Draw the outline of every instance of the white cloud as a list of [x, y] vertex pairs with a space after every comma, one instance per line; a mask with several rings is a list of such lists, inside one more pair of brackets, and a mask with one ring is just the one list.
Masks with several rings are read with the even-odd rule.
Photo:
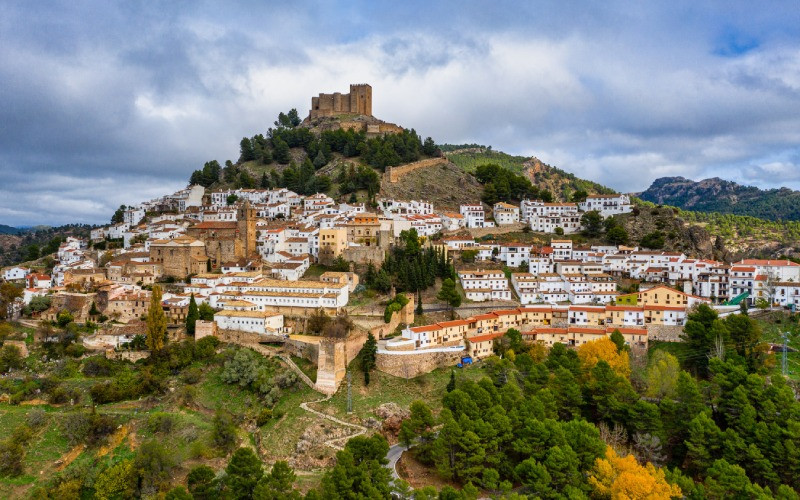
[[[698, 178], [716, 175], [765, 187], [783, 184], [800, 189], [797, 172], [800, 132], [800, 39], [769, 35], [775, 22], [793, 26], [795, 9], [767, 13], [709, 7], [702, 21], [685, 22], [679, 5], [615, 6], [599, 9], [491, 9], [479, 4], [457, 9], [458, 15], [441, 17], [453, 9], [431, 6], [424, 20], [398, 5], [301, 10], [272, 5], [258, 9], [222, 9], [207, 6], [191, 14], [172, 8], [166, 12], [122, 13], [130, 22], [121, 28], [100, 23], [87, 30], [88, 20], [55, 12], [72, 30], [54, 34], [51, 48], [34, 27], [14, 23], [18, 39], [2, 35], [0, 76], [9, 85], [0, 101], [0, 172], [7, 180], [4, 195], [23, 197], [24, 206], [0, 197], [0, 215], [5, 223], [106, 221], [116, 205], [149, 198], [181, 186], [206, 159], [236, 159], [240, 137], [265, 132], [279, 112], [295, 107], [304, 115], [317, 92], [346, 91], [349, 83], [366, 82], [373, 84], [375, 115], [446, 142], [479, 142], [513, 154], [534, 155], [565, 170], [624, 191], [641, 191], [657, 176], [676, 175]], [[755, 41], [745, 54], [715, 55], [727, 38]], [[753, 26], [747, 37], [719, 37], [720, 26]]]

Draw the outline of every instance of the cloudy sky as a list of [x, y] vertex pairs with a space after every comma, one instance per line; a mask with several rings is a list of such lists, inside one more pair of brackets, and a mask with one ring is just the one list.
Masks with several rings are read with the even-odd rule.
[[379, 118], [409, 127], [440, 142], [485, 144], [513, 154], [529, 155], [622, 191], [642, 191], [654, 178], [676, 174], [695, 179], [717, 176], [761, 187], [800, 187], [800, 9], [796, 0], [784, 2], [593, 2], [413, 1], [283, 2], [95, 1], [34, 2], [6, 0], [0, 4], [0, 223], [15, 225], [107, 222], [115, 206], [149, 199], [183, 187], [191, 172], [210, 159], [236, 159], [240, 137], [265, 132], [280, 111], [295, 107], [305, 116], [313, 94], [348, 90], [348, 83], [367, 82], [373, 85], [373, 112]]

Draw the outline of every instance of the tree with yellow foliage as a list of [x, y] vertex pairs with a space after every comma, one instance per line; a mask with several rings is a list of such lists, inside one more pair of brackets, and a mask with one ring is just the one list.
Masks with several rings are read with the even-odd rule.
[[589, 372], [598, 362], [602, 360], [607, 362], [616, 374], [627, 378], [630, 374], [630, 366], [628, 353], [625, 351], [619, 352], [615, 343], [607, 337], [584, 343], [578, 347], [577, 352], [578, 356], [585, 371]]
[[149, 350], [154, 353], [159, 351], [164, 347], [166, 336], [166, 329], [167, 321], [161, 303], [162, 295], [161, 288], [157, 285], [153, 287], [146, 321], [147, 331], [146, 343]]
[[606, 447], [605, 458], [596, 458], [595, 469], [588, 481], [597, 497], [615, 500], [642, 499], [644, 498], [656, 500], [680, 497], [682, 492], [679, 486], [670, 484], [666, 481], [663, 470], [657, 469], [650, 462], [643, 466], [638, 463], [633, 455], [619, 457], [611, 446]]

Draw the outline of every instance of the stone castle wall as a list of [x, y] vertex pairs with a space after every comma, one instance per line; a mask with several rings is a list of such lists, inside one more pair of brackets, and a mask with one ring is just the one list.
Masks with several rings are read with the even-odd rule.
[[342, 252], [343, 259], [359, 264], [368, 264], [371, 262], [378, 268], [383, 262], [385, 258], [385, 252], [383, 248], [374, 246], [362, 246], [360, 247], [349, 247]]
[[386, 323], [373, 328], [370, 331], [376, 339], [382, 339], [393, 332], [402, 322], [409, 325], [414, 323], [415, 318], [414, 314], [415, 306], [415, 296], [406, 296], [409, 300], [408, 304], [400, 311], [393, 313], [389, 323]]
[[432, 158], [410, 163], [408, 164], [395, 167], [387, 167], [386, 173], [384, 174], [391, 184], [398, 182], [401, 177], [420, 168], [424, 168], [446, 163], [448, 162], [447, 157], [441, 157], [439, 158]]
[[368, 116], [372, 116], [372, 89], [370, 85], [366, 84], [357, 84], [355, 85], [350, 85], [350, 92], [346, 94], [338, 92], [327, 94], [322, 93], [312, 99], [310, 114], [311, 119], [326, 116], [333, 116], [339, 114], [347, 114], [351, 113]]
[[460, 360], [463, 352], [420, 352], [416, 354], [386, 354], [378, 353], [377, 358], [376, 368], [381, 371], [389, 374], [395, 376], [408, 379], [421, 375], [442, 367], [455, 366]]
[[679, 342], [681, 334], [683, 333], [683, 326], [667, 325], [659, 325], [647, 324], [648, 340], [655, 340], [671, 342]]

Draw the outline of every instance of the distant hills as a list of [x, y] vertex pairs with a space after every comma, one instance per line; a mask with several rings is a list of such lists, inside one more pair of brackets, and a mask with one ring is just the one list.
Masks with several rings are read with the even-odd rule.
[[6, 225], [0, 224], [0, 234], [15, 235], [20, 234], [25, 231], [23, 230], [25, 229], [10, 226]]
[[674, 206], [687, 210], [749, 216], [775, 221], [800, 221], [800, 192], [786, 188], [763, 190], [756, 187], [743, 185], [717, 178], [694, 181], [681, 177], [664, 177], [655, 180], [650, 187], [639, 195], [641, 199], [655, 203]]

